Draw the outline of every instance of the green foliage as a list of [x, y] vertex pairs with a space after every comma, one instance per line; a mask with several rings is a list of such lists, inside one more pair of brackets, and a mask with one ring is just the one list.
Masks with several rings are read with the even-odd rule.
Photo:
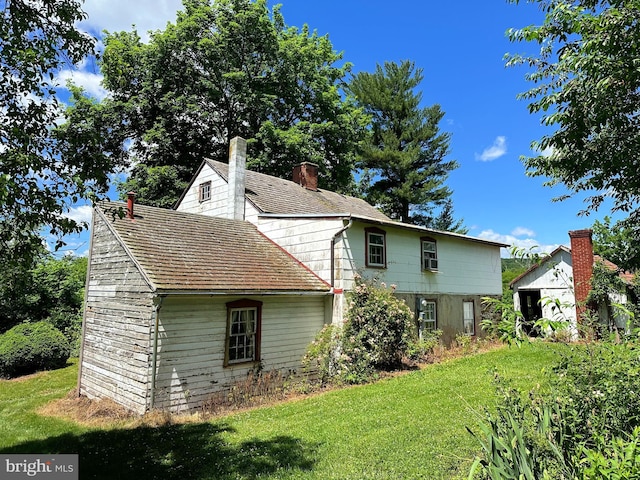
[[614, 263], [623, 271], [636, 271], [640, 270], [640, 247], [637, 240], [640, 236], [639, 226], [620, 221], [611, 224], [611, 217], [605, 216], [603, 222], [596, 220], [592, 226], [593, 236], [593, 245], [594, 253]]
[[130, 155], [138, 162], [120, 191], [137, 190], [140, 203], [169, 207], [178, 199], [182, 189], [205, 158], [227, 162], [229, 140], [238, 135], [248, 140], [248, 166], [254, 170], [289, 179], [294, 165], [304, 160], [319, 164], [319, 187], [345, 192], [353, 188], [352, 170], [356, 147], [366, 124], [365, 116], [342, 91], [342, 81], [351, 68], [349, 62], [337, 67], [343, 56], [334, 50], [328, 36], [320, 36], [305, 25], [300, 29], [286, 25], [277, 5], [269, 10], [267, 0], [183, 0], [184, 8], [166, 28], [152, 33], [149, 43], [143, 43], [136, 31], [108, 33], [104, 39], [105, 47], [100, 64], [109, 97], [92, 106], [84, 102], [76, 102], [73, 108], [82, 108], [82, 115], [70, 116], [70, 131], [76, 131], [75, 124], [96, 123], [100, 136], [93, 137], [82, 154], [107, 155], [126, 163]]
[[[23, 262], [28, 266], [39, 253], [42, 241], [39, 232], [44, 227], [59, 239], [66, 234], [79, 231], [84, 227], [65, 215], [70, 204], [82, 198], [90, 198], [107, 190], [107, 174], [111, 169], [111, 163], [98, 158], [88, 161], [84, 158], [60, 162], [62, 149], [54, 131], [62, 113], [56, 94], [56, 74], [63, 68], [72, 68], [93, 51], [94, 39], [75, 27], [85, 16], [79, 0], [53, 0], [44, 2], [7, 1], [1, 2], [0, 29], [0, 123], [0, 137], [2, 141], [0, 152], [0, 245], [1, 270], [5, 270], [9, 265]], [[58, 239], [57, 247], [64, 243]]]
[[415, 337], [408, 342], [407, 350], [406, 354], [409, 359], [417, 361], [429, 361], [431, 356], [434, 352], [435, 348], [440, 345], [440, 340], [443, 334], [442, 330], [436, 329], [437, 330], [428, 331], [423, 333], [422, 338]]
[[593, 192], [586, 200], [586, 211], [597, 209], [607, 197], [613, 202], [613, 210], [628, 212], [633, 223], [638, 224], [640, 192], [637, 186], [640, 181], [638, 138], [640, 133], [638, 122], [638, 105], [640, 101], [640, 71], [637, 67], [640, 44], [637, 25], [640, 19], [640, 3], [636, 0], [534, 0], [546, 14], [543, 24], [508, 30], [511, 41], [534, 43], [540, 47], [538, 55], [509, 55], [507, 65], [525, 65], [531, 70], [525, 77], [535, 85], [520, 96], [528, 101], [530, 113], [542, 114], [542, 120], [551, 132], [531, 146], [539, 155], [524, 160], [529, 175], [549, 177], [546, 185], [563, 184], [572, 193]]
[[65, 366], [71, 352], [71, 347], [63, 334], [48, 322], [37, 322], [35, 323], [24, 323], [14, 327], [0, 336], [0, 377], [13, 377], [30, 373], [40, 370], [45, 370], [59, 368]]
[[[377, 65], [375, 73], [361, 72], [353, 76], [349, 86], [358, 103], [371, 118], [370, 135], [362, 145], [358, 165], [364, 172], [361, 188], [370, 204], [379, 205], [383, 211], [392, 218], [403, 222], [429, 226], [435, 222], [440, 228], [465, 231], [460, 222], [455, 222], [452, 217], [451, 190], [444, 184], [450, 172], [458, 167], [456, 160], [444, 161], [449, 152], [450, 134], [441, 132], [438, 125], [444, 114], [439, 105], [420, 107], [422, 94], [413, 92], [423, 79], [422, 69], [416, 69], [413, 62], [404, 61], [399, 64], [385, 61], [384, 66]], [[432, 214], [434, 208], [444, 206], [441, 216], [437, 220]]]
[[412, 312], [406, 304], [393, 296], [393, 286], [389, 289], [383, 284], [369, 283], [356, 275], [354, 290], [350, 294], [346, 319], [343, 326], [327, 326], [322, 329], [312, 344], [308, 347], [304, 362], [308, 367], [317, 368], [322, 379], [343, 383], [355, 384], [369, 381], [376, 376], [376, 371], [398, 367], [412, 344], [416, 339], [416, 335]]
[[316, 336], [313, 342], [308, 346], [302, 363], [306, 371], [316, 371], [322, 384], [328, 382], [332, 376], [335, 363], [335, 356], [340, 340], [338, 337], [341, 333], [341, 329], [335, 325], [331, 324], [324, 326]]
[[550, 391], [531, 391], [526, 401], [515, 389], [498, 388], [502, 400], [496, 413], [488, 413], [479, 434], [474, 434], [484, 449], [483, 457], [476, 461], [469, 477], [482, 471], [482, 478], [501, 479], [539, 478], [594, 479], [636, 478], [640, 471], [640, 451], [638, 447], [640, 428], [640, 397], [637, 393], [637, 384], [640, 377], [640, 353], [638, 345], [630, 344], [593, 343], [569, 348], [558, 364], [549, 374]]
[[561, 451], [557, 448], [557, 443], [562, 443], [563, 431], [558, 427], [562, 413], [556, 404], [545, 404], [533, 406], [526, 405], [519, 392], [515, 389], [503, 386], [497, 378], [497, 388], [500, 401], [496, 413], [485, 412], [485, 421], [479, 425], [480, 432], [476, 433], [469, 429], [469, 433], [477, 439], [482, 448], [482, 457], [477, 459], [472, 466], [469, 479], [478, 477], [497, 480], [558, 480], [572, 478]]
[[604, 440], [601, 436], [596, 439], [596, 447], [591, 449], [583, 446], [580, 452], [580, 470], [577, 480], [598, 480], [602, 479], [615, 480], [623, 480], [640, 478], [640, 428], [636, 427], [630, 434], [623, 437], [616, 437], [609, 441]]
[[87, 258], [67, 256], [58, 259], [44, 254], [32, 268], [27, 269], [17, 266], [0, 273], [0, 333], [22, 322], [36, 322], [44, 319], [64, 333], [70, 343], [76, 348], [79, 340], [87, 265]]
[[527, 337], [523, 335], [519, 326], [524, 317], [520, 311], [515, 310], [513, 302], [508, 299], [489, 297], [483, 297], [482, 302], [488, 312], [488, 317], [483, 319], [480, 324], [482, 329], [492, 338], [496, 338], [510, 345], [513, 344], [520, 346]]

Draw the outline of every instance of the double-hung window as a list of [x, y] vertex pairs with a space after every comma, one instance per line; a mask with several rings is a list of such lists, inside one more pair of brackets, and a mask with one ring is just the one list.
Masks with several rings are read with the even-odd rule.
[[421, 237], [421, 261], [423, 270], [434, 271], [438, 270], [437, 245], [435, 239], [428, 237]]
[[463, 301], [463, 330], [465, 334], [470, 335], [475, 335], [475, 324], [474, 305], [474, 301]]
[[227, 334], [225, 363], [228, 365], [237, 363], [252, 362], [260, 361], [261, 314], [262, 302], [250, 300], [241, 300], [227, 303]]
[[423, 339], [423, 335], [429, 332], [436, 330], [437, 326], [437, 320], [436, 303], [437, 302], [423, 299], [419, 299], [419, 336]]
[[382, 268], [386, 268], [386, 232], [378, 228], [373, 227], [365, 229], [366, 241], [366, 267]]
[[208, 182], [201, 183], [199, 186], [199, 202], [203, 202], [211, 199], [211, 181], [206, 181]]

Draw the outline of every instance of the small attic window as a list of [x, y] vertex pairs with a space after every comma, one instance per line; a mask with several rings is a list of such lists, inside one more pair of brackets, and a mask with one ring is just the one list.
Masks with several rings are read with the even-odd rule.
[[211, 196], [211, 181], [206, 181], [208, 182], [201, 183], [199, 186], [199, 202], [202, 203], [202, 202], [210, 200]]

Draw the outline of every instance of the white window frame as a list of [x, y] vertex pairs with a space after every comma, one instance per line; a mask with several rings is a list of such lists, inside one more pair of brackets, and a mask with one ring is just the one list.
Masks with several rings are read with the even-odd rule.
[[419, 324], [419, 335], [421, 339], [426, 332], [431, 332], [437, 330], [437, 305], [436, 301], [424, 299], [421, 299], [420, 303]]
[[[365, 229], [366, 239], [366, 266], [376, 268], [386, 268], [386, 232], [376, 228]], [[376, 239], [373, 242], [372, 239]]]
[[438, 269], [437, 242], [431, 238], [426, 237], [421, 239], [421, 253], [422, 269], [429, 271], [437, 271]]
[[207, 201], [211, 199], [211, 181], [200, 183], [198, 192], [199, 198], [199, 202], [201, 203], [205, 201]]
[[471, 300], [464, 300], [463, 303], [463, 331], [466, 335], [475, 336], [475, 302]]

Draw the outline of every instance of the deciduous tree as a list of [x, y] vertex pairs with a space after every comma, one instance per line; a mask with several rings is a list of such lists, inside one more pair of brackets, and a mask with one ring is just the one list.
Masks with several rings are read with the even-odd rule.
[[46, 227], [59, 238], [82, 227], [64, 215], [71, 202], [105, 191], [109, 167], [94, 159], [88, 162], [78, 157], [61, 162], [59, 142], [55, 133], [55, 126], [61, 115], [56, 93], [56, 74], [63, 67], [70, 67], [78, 63], [93, 51], [94, 40], [76, 28], [75, 24], [86, 16], [80, 7], [81, 2], [72, 0], [26, 1], [22, 0], [0, 0], [0, 120], [0, 256], [5, 269], [9, 264], [23, 261], [28, 268], [42, 245], [39, 229]]
[[542, 115], [542, 122], [550, 128], [550, 132], [534, 143], [533, 147], [539, 154], [524, 160], [529, 175], [548, 177], [547, 185], [563, 184], [571, 193], [588, 192], [585, 212], [597, 209], [606, 199], [612, 199], [612, 210], [628, 212], [632, 221], [640, 224], [640, 115], [640, 2], [636, 0], [529, 0], [539, 5], [546, 15], [543, 24], [508, 31], [509, 37], [515, 42], [531, 42], [540, 46], [539, 53], [532, 55], [509, 55], [507, 65], [524, 65], [531, 69], [526, 78], [536, 85], [520, 96], [529, 102], [529, 112]]
[[625, 223], [620, 221], [613, 223], [610, 217], [605, 216], [602, 222], [596, 220], [592, 226], [593, 234], [593, 247], [595, 253], [614, 263], [622, 270], [636, 272], [640, 271], [640, 245], [637, 240], [640, 238], [640, 229], [636, 226], [630, 226]]
[[104, 85], [111, 95], [93, 107], [109, 113], [101, 118], [108, 123], [104, 138], [113, 140], [110, 145], [95, 145], [96, 152], [122, 158], [133, 157], [135, 166], [122, 190], [136, 189], [140, 203], [169, 207], [178, 197], [204, 158], [227, 161], [229, 139], [240, 135], [248, 140], [249, 168], [289, 179], [294, 165], [306, 160], [319, 164], [320, 187], [349, 192], [353, 183], [351, 171], [355, 155], [355, 147], [365, 124], [363, 115], [341, 91], [342, 82], [351, 65], [336, 66], [342, 55], [334, 51], [329, 38], [310, 31], [306, 26], [300, 29], [286, 26], [277, 6], [270, 11], [265, 0], [184, 0], [184, 10], [178, 13], [176, 22], [168, 24], [165, 30], [152, 33], [149, 43], [143, 43], [135, 31], [110, 33], [105, 38], [105, 49], [101, 61]]
[[439, 105], [420, 107], [422, 94], [414, 91], [423, 79], [422, 69], [416, 68], [413, 62], [406, 61], [399, 63], [385, 62], [384, 66], [378, 65], [374, 73], [361, 72], [353, 76], [349, 86], [358, 103], [371, 118], [369, 138], [362, 145], [358, 164], [363, 170], [363, 190], [366, 198], [370, 203], [380, 206], [384, 212], [394, 219], [404, 222], [430, 226], [435, 220], [433, 213], [434, 208], [445, 205], [450, 198], [452, 192], [445, 184], [448, 174], [458, 166], [457, 161], [445, 159], [449, 152], [450, 134], [441, 132], [438, 124], [444, 115]]

